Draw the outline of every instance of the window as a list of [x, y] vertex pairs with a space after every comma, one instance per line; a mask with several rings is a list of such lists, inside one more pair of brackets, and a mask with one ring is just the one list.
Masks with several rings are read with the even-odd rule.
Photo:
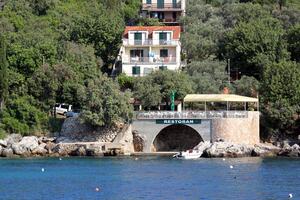
[[144, 50], [140, 49], [133, 49], [135, 50], [130, 50], [130, 58], [138, 59], [142, 59], [144, 56]]
[[167, 70], [167, 66], [159, 66], [159, 70], [163, 70], [161, 71], [166, 70]]
[[152, 0], [147, 0], [146, 2], [147, 4], [151, 4], [152, 2]]
[[143, 44], [142, 43], [142, 33], [134, 33], [134, 44], [139, 45]]
[[166, 44], [167, 40], [167, 33], [161, 32], [159, 34], [159, 43], [162, 44]]
[[160, 57], [164, 57], [162, 58], [168, 57], [168, 49], [161, 49], [160, 52]]
[[177, 0], [172, 0], [173, 8], [177, 8]]
[[133, 66], [132, 69], [132, 74], [135, 75], [140, 75], [140, 66]]
[[164, 8], [164, 0], [157, 0], [157, 7], [160, 8]]

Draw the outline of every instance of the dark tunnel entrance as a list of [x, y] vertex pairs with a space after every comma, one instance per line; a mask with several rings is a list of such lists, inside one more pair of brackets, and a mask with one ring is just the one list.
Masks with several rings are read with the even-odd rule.
[[181, 125], [171, 125], [161, 130], [154, 140], [153, 145], [156, 152], [163, 151], [184, 151], [190, 149], [191, 149], [197, 145], [203, 140], [199, 133], [195, 130], [189, 126], [180, 124]]

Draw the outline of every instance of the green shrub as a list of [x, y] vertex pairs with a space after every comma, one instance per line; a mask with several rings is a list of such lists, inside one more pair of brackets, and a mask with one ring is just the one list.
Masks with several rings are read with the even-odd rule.
[[9, 133], [19, 133], [23, 135], [36, 134], [34, 133], [43, 132], [47, 128], [48, 122], [48, 118], [47, 114], [43, 112], [34, 106], [34, 102], [32, 98], [27, 96], [28, 97], [19, 97], [8, 102], [6, 108], [3, 112], [1, 118], [2, 116], [2, 123], [5, 131]]

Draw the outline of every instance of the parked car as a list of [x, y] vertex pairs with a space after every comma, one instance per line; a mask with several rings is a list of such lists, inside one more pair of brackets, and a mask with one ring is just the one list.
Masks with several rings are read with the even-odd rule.
[[68, 113], [66, 112], [72, 111], [72, 105], [61, 103], [63, 104], [57, 103], [53, 109], [54, 111], [54, 113], [62, 115], [66, 115]]
[[80, 114], [80, 110], [76, 109], [71, 110], [73, 111], [68, 111], [66, 114], [66, 116], [67, 118], [72, 117], [76, 117]]

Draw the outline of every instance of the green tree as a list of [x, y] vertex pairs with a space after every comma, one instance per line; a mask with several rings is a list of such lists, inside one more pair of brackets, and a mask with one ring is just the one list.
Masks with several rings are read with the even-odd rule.
[[258, 93], [259, 86], [259, 82], [253, 77], [246, 76], [242, 76], [241, 79], [235, 81], [234, 84], [236, 94], [242, 95], [245, 96], [253, 97], [257, 97]]
[[152, 77], [148, 76], [148, 77], [137, 79], [134, 85], [133, 91], [134, 89], [134, 97], [139, 100], [141, 101], [141, 103], [146, 110], [157, 106], [161, 103], [162, 99], [162, 95], [160, 91], [160, 85], [157, 85], [159, 84], [153, 82]]
[[291, 59], [295, 61], [300, 62], [300, 24], [297, 24], [297, 25], [291, 28], [288, 32], [286, 38], [287, 36], [288, 49], [291, 54]]
[[219, 8], [216, 8], [210, 5], [203, 5], [197, 1], [193, 1], [188, 4], [187, 15], [181, 20], [184, 25], [185, 32], [182, 33], [181, 40], [183, 48], [186, 52], [188, 61], [205, 59], [216, 53], [218, 48], [217, 42], [223, 33], [224, 29], [221, 18], [218, 14], [219, 12]]
[[134, 91], [135, 97], [145, 103], [146, 107], [149, 108], [152, 106], [156, 106], [162, 102], [167, 104], [165, 105], [170, 105], [170, 96], [172, 91], [176, 91], [175, 100], [182, 100], [185, 96], [187, 94], [192, 92], [192, 84], [189, 79], [189, 77], [186, 73], [167, 70], [159, 70], [152, 73], [146, 77], [141, 78], [141, 80], [137, 81], [134, 87]]
[[5, 101], [7, 100], [8, 96], [8, 65], [6, 55], [6, 44], [5, 40], [3, 36], [1, 36], [0, 39], [0, 111], [2, 111], [4, 107]]
[[132, 107], [130, 104], [130, 93], [120, 93], [120, 89], [117, 83], [112, 81], [111, 79], [103, 75], [99, 76], [89, 80], [86, 89], [86, 100], [84, 103], [83, 112], [81, 115], [81, 119], [85, 122], [94, 126], [104, 126], [109, 127], [113, 126], [118, 123], [122, 123], [126, 122], [131, 119], [132, 115]]
[[300, 94], [300, 85], [298, 84], [300, 80], [300, 65], [294, 62], [290, 62], [282, 61], [284, 62], [270, 64], [266, 67], [261, 84], [261, 88], [260, 93], [261, 93], [260, 100], [262, 104], [263, 122], [268, 137], [282, 137], [286, 133], [292, 130], [295, 125], [296, 121], [299, 120], [296, 116], [300, 112], [299, 108]]
[[220, 93], [225, 85], [228, 79], [228, 76], [226, 72], [226, 64], [227, 63], [218, 61], [212, 60], [206, 60], [202, 61], [197, 61], [189, 63], [186, 68], [187, 74], [189, 74], [193, 83], [193, 88], [196, 93], [203, 94], [216, 93]]
[[38, 109], [35, 105], [35, 101], [32, 97], [27, 96], [23, 97], [19, 97], [15, 99], [8, 100], [7, 107], [1, 115], [2, 121], [1, 127], [9, 133], [19, 133], [23, 135], [36, 134], [43, 133], [46, 129], [48, 125], [48, 119], [47, 114]]
[[243, 76], [244, 75], [253, 76], [260, 79], [263, 71], [263, 67], [270, 63], [279, 61], [283, 59], [288, 59], [289, 57], [286, 46], [286, 42], [283, 37], [284, 31], [278, 20], [270, 18], [255, 20], [248, 23], [243, 22], [239, 24], [233, 29], [226, 33], [225, 37], [220, 46], [220, 54], [225, 53], [225, 58], [230, 58], [231, 62], [231, 66], [234, 68], [239, 68]]

